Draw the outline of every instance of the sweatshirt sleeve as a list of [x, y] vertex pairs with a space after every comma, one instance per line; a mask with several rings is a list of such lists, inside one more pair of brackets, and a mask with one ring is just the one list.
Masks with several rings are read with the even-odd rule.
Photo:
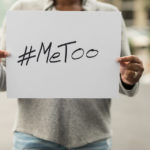
[[[126, 32], [126, 28], [123, 18], [122, 19], [122, 31], [121, 35], [122, 33], [121, 46], [121, 57], [123, 56], [127, 56], [132, 54], [130, 52], [129, 44]], [[120, 78], [119, 88], [119, 92], [122, 94], [129, 96], [133, 96], [137, 93], [139, 86], [139, 82], [136, 83], [130, 90], [125, 88], [121, 81], [121, 80]]]
[[[0, 91], [5, 91], [6, 89], [6, 67], [5, 69], [6, 65], [6, 59], [2, 59], [2, 62], [0, 64]], [[7, 50], [8, 52], [10, 51], [6, 49], [6, 17], [5, 20], [4, 20], [0, 36], [0, 50]], [[17, 10], [21, 9], [21, 1], [17, 1], [10, 9], [11, 10]]]

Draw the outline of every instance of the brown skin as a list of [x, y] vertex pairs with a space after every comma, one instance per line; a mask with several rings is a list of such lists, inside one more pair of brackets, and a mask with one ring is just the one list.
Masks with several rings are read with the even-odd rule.
[[144, 69], [142, 61], [136, 56], [130, 55], [132, 56], [127, 56], [118, 58], [117, 60], [120, 64], [120, 70], [121, 78], [123, 82], [129, 85], [133, 85], [137, 82], [138, 82], [143, 73]]
[[8, 57], [9, 55], [9, 53], [8, 52], [4, 50], [0, 50], [0, 61], [1, 63], [1, 59], [4, 58]]
[[[120, 72], [122, 81], [128, 85], [133, 85], [137, 82], [138, 82], [143, 73], [144, 69], [142, 61], [137, 57], [132, 55], [131, 56], [127, 56], [118, 58], [117, 60], [120, 64]], [[83, 10], [82, 5], [82, 0], [55, 0], [55, 6], [57, 10], [64, 11], [81, 11]], [[9, 56], [9, 53], [7, 51], [1, 50], [0, 51], [0, 61], [1, 59], [1, 58], [5, 58]]]
[[54, 0], [55, 6], [57, 10], [64, 11], [81, 11], [82, 9], [82, 0]]

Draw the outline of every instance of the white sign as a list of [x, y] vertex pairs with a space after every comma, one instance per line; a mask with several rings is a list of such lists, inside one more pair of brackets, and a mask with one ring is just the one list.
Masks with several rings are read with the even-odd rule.
[[119, 65], [115, 60], [120, 57], [121, 43], [121, 16], [120, 12], [86, 12], [77, 12], [49, 11], [45, 12], [41, 11], [9, 11], [7, 18], [7, 50], [12, 54], [7, 60], [7, 94], [9, 98], [109, 98], [116, 97], [119, 92]]

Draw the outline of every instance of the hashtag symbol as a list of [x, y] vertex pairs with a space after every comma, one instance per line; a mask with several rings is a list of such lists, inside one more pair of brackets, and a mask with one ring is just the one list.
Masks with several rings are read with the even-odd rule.
[[24, 52], [25, 53], [21, 55], [17, 58], [22, 58], [17, 62], [21, 64], [21, 67], [23, 65], [24, 61], [26, 61], [26, 65], [28, 65], [30, 59], [36, 57], [36, 55], [30, 55], [36, 51], [37, 50], [33, 50], [31, 45], [29, 53], [28, 50], [27, 52], [28, 48], [27, 45]]

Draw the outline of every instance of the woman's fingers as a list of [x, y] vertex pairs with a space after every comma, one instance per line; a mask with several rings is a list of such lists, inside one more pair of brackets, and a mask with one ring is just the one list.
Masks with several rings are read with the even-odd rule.
[[5, 58], [9, 56], [9, 53], [8, 52], [4, 50], [0, 50], [0, 58]]
[[143, 73], [144, 69], [142, 61], [137, 57], [135, 56], [124, 56], [126, 57], [121, 57], [116, 60], [120, 63], [120, 68], [121, 78], [123, 82], [128, 84], [132, 85], [139, 81], [139, 80]]
[[132, 70], [125, 70], [125, 71], [122, 75], [122, 80], [126, 83], [132, 85], [136, 83], [139, 79], [142, 74], [143, 73], [139, 73]]
[[129, 62], [142, 64], [142, 62], [137, 56], [131, 55], [132, 56], [127, 56], [121, 57], [116, 60], [119, 62]]
[[9, 54], [8, 52], [4, 50], [0, 50], [0, 58], [5, 58], [10, 55]]
[[134, 77], [135, 73], [135, 72], [130, 70], [126, 70], [121, 76], [123, 82], [130, 85], [133, 85], [135, 82], [136, 81]]
[[1, 59], [4, 58], [8, 57], [10, 54], [6, 51], [4, 50], [0, 50], [0, 61], [1, 63]]
[[138, 72], [143, 72], [144, 70], [143, 65], [136, 63], [129, 63], [125, 65], [122, 65], [128, 70], [130, 70]]

